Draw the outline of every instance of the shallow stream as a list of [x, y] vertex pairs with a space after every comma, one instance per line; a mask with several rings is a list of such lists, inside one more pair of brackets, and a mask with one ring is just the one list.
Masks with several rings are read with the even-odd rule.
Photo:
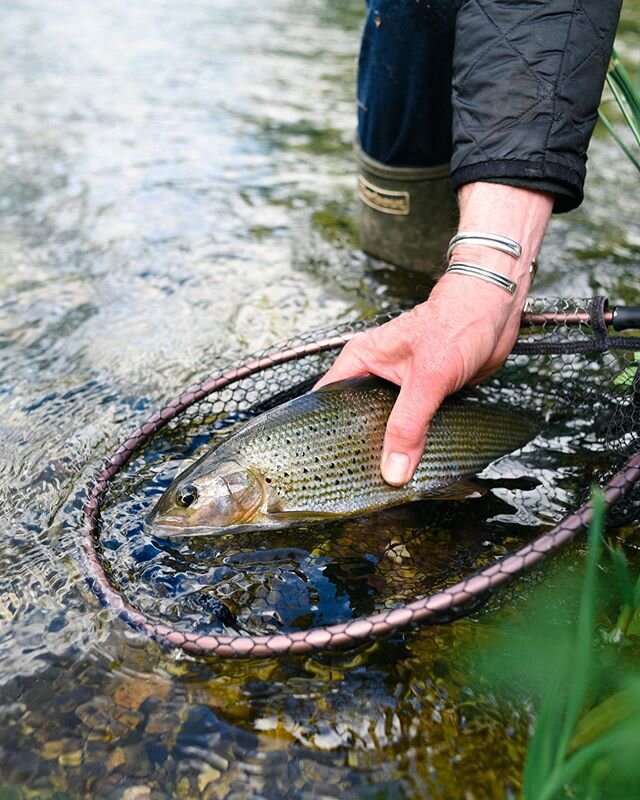
[[[355, 62], [363, 13], [361, 0], [167, 2], [12, 0], [2, 8], [0, 86], [4, 122], [0, 142], [0, 798], [304, 798], [496, 798], [517, 796], [532, 708], [526, 696], [505, 703], [475, 669], [474, 653], [493, 637], [505, 609], [402, 635], [347, 653], [236, 662], [177, 656], [124, 626], [90, 594], [81, 570], [81, 510], [87, 480], [130, 430], [184, 388], [232, 360], [308, 329], [362, 317], [406, 301], [420, 279], [367, 260], [357, 248], [352, 154]], [[144, 604], [160, 602], [167, 613], [207, 614], [203, 584], [225, 582], [227, 596], [255, 631], [319, 624], [404, 601], [437, 585], [438, 575], [463, 573], [514, 546], [510, 526], [486, 527], [506, 509], [496, 495], [468, 512], [450, 507], [430, 529], [415, 510], [395, 511], [290, 541], [282, 534], [269, 541], [270, 562], [256, 566], [249, 552], [221, 563], [215, 544], [159, 545], [125, 526], [143, 507], [131, 500], [109, 540], [116, 578]], [[601, 129], [591, 147], [586, 201], [579, 210], [553, 220], [542, 255], [537, 294], [582, 297], [604, 292], [612, 302], [640, 303], [637, 267], [640, 258], [639, 177]], [[639, 66], [640, 2], [626, 0], [620, 50], [631, 66]], [[639, 530], [629, 525], [624, 535], [632, 548]]]

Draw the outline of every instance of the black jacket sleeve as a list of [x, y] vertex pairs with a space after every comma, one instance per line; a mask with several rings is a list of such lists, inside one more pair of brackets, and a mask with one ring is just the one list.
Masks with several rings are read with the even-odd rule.
[[498, 182], [550, 191], [555, 194], [555, 212], [568, 211], [582, 202], [586, 165], [586, 150], [597, 119], [597, 112], [621, 7], [622, 0], [464, 0], [457, 14], [453, 68], [453, 148], [451, 165], [454, 188], [473, 181]]

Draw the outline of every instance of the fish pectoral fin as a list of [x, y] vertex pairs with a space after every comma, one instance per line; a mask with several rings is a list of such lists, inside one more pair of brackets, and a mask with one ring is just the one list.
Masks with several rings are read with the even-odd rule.
[[429, 492], [426, 497], [430, 499], [445, 500], [458, 500], [482, 497], [487, 494], [487, 488], [479, 483], [468, 479], [461, 479], [453, 483]]

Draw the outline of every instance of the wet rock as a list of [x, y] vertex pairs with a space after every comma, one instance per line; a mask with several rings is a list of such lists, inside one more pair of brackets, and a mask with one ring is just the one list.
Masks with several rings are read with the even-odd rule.
[[56, 740], [48, 741], [44, 743], [41, 752], [42, 757], [46, 760], [55, 760], [60, 758], [63, 754], [77, 749], [79, 744], [79, 740], [68, 738], [69, 737]]
[[78, 750], [69, 751], [61, 754], [58, 758], [58, 762], [61, 766], [72, 767], [80, 766], [83, 761], [83, 749], [76, 749]]
[[82, 703], [91, 699], [91, 695], [83, 691], [79, 692], [76, 686], [66, 691], [63, 689], [57, 691], [54, 700], [56, 710], [61, 714], [66, 714], [73, 711], [81, 705]]
[[[223, 778], [221, 779], [210, 781], [200, 796], [201, 800], [227, 800], [230, 796], [229, 792], [228, 781]], [[245, 797], [256, 796], [247, 794], [246, 793]]]
[[176, 797], [180, 800], [189, 800], [193, 795], [190, 780], [185, 776], [180, 778], [177, 782], [175, 791]]
[[209, 785], [218, 781], [222, 773], [213, 767], [206, 765], [202, 771], [198, 774], [198, 787], [200, 792], [203, 794]]
[[75, 714], [89, 730], [105, 733], [109, 732], [117, 738], [125, 733], [127, 729], [125, 725], [117, 725], [113, 719], [113, 703], [109, 698], [102, 696], [97, 696], [88, 702], [81, 705], [76, 708]]
[[117, 770], [95, 780], [93, 775], [87, 782], [86, 787], [86, 797], [95, 798], [100, 798], [100, 800], [122, 800], [123, 793], [122, 788], [124, 777], [121, 772]]
[[115, 740], [122, 738], [130, 731], [138, 727], [145, 717], [141, 713], [116, 706], [110, 698], [103, 696], [98, 696], [76, 708], [76, 715], [89, 730], [95, 735], [91, 738], [97, 738], [96, 735]]
[[114, 699], [117, 705], [123, 708], [136, 711], [139, 710], [141, 705], [150, 697], [158, 697], [165, 700], [169, 695], [171, 690], [171, 686], [170, 682], [162, 680], [156, 677], [149, 676], [144, 678], [136, 678], [118, 687], [114, 693]]
[[20, 607], [20, 598], [13, 592], [6, 592], [0, 598], [0, 619], [8, 622], [12, 620]]
[[122, 771], [129, 776], [139, 779], [143, 779], [151, 774], [151, 766], [147, 754], [145, 745], [141, 742], [122, 748], [125, 761], [122, 767]]
[[87, 703], [84, 703], [76, 709], [76, 717], [92, 731], [107, 731], [112, 723], [112, 717], [110, 712], [113, 705], [107, 697], [96, 697]]
[[163, 734], [179, 730], [181, 722], [179, 716], [174, 713], [159, 710], [153, 712], [149, 715], [145, 730], [147, 734]]
[[122, 796], [122, 800], [150, 800], [151, 796], [151, 787], [144, 785], [138, 785], [136, 786], [131, 786], [124, 790]]
[[167, 747], [157, 741], [147, 744], [147, 754], [150, 762], [154, 767], [165, 765], [168, 755]]
[[126, 760], [125, 752], [124, 748], [118, 747], [107, 756], [105, 764], [108, 771], [112, 772], [124, 764]]
[[124, 725], [127, 730], [132, 730], [138, 727], [144, 719], [144, 715], [137, 711], [122, 709], [116, 709], [114, 712], [114, 720], [118, 723]]

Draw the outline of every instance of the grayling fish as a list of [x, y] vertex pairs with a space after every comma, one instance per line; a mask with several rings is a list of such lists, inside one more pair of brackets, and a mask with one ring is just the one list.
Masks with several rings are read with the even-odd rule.
[[337, 382], [284, 403], [249, 422], [175, 478], [150, 515], [150, 523], [172, 529], [177, 534], [282, 527], [306, 520], [338, 518], [358, 515], [428, 497], [455, 498], [470, 492], [462, 483], [496, 459], [521, 447], [536, 435], [539, 426], [534, 419], [463, 393], [446, 399], [431, 422], [426, 450], [412, 480], [402, 488], [388, 485], [381, 476], [380, 465], [386, 422], [398, 394], [397, 386], [372, 376]]

